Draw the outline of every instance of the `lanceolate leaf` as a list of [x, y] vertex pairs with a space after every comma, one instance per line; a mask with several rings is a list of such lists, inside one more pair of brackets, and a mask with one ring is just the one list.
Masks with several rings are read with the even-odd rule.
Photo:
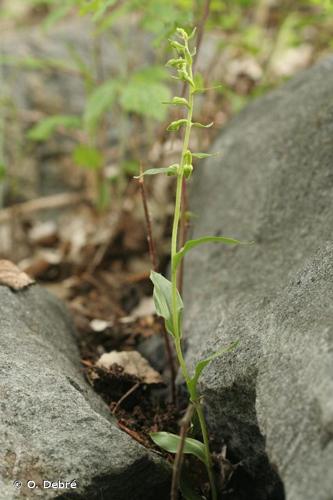
[[[153, 296], [157, 314], [165, 319], [166, 328], [171, 335], [174, 335], [173, 319], [172, 312], [172, 285], [170, 281], [160, 274], [152, 270], [150, 277], [154, 285], [154, 292]], [[179, 321], [180, 319], [180, 314], [184, 307], [181, 297], [177, 290], [177, 313]]]
[[171, 67], [177, 67], [175, 68], [181, 67], [184, 63], [184, 59], [182, 58], [171, 58], [166, 64], [166, 66]]
[[171, 47], [174, 48], [181, 53], [183, 53], [185, 49], [185, 47], [181, 44], [178, 42], [173, 40], [169, 40]]
[[206, 236], [196, 239], [192, 240], [188, 240], [183, 247], [179, 250], [175, 256], [174, 260], [174, 264], [175, 268], [179, 265], [180, 261], [189, 250], [197, 246], [202, 244], [211, 242], [216, 243], [218, 242], [230, 245], [241, 244], [245, 244], [248, 242], [242, 242], [238, 240], [232, 238], [219, 236], [214, 237], [212, 236]]
[[175, 97], [170, 101], [163, 102], [163, 104], [179, 105], [183, 105], [189, 108], [189, 103], [186, 98], [179, 97]]
[[168, 126], [167, 131], [177, 131], [179, 130], [181, 126], [185, 125], [187, 122], [187, 120], [185, 119], [182, 119], [174, 121]]
[[210, 153], [203, 153], [197, 152], [199, 153], [192, 153], [192, 157], [199, 159], [204, 159], [210, 157], [217, 156], [221, 153], [218, 152], [209, 154]]
[[39, 123], [29, 130], [28, 134], [28, 138], [35, 141], [45, 141], [49, 139], [52, 135], [56, 131], [61, 128], [72, 129], [79, 128], [81, 124], [81, 120], [80, 117], [73, 115], [55, 115], [41, 120]]
[[[176, 453], [181, 439], [178, 435], [166, 432], [157, 432], [155, 433], [151, 433], [150, 435], [155, 444], [159, 446], [163, 449], [171, 453]], [[191, 438], [186, 438], [183, 452], [186, 454], [191, 454], [197, 457], [202, 462], [207, 465], [206, 457], [205, 452], [205, 448], [203, 443], [195, 439]]]
[[193, 127], [202, 128], [209, 128], [213, 126], [214, 124], [214, 122], [212, 122], [206, 125], [202, 124], [198, 122], [193, 122], [192, 125]]
[[216, 86], [203, 88], [199, 88], [197, 87], [194, 91], [194, 93], [203, 93], [209, 90], [213, 90], [223, 88], [223, 86], [222, 85], [218, 85]]
[[194, 27], [192, 31], [188, 36], [188, 40], [189, 40], [193, 39], [196, 33], [197, 29], [197, 27]]
[[196, 366], [194, 375], [189, 384], [191, 389], [195, 391], [197, 384], [202, 372], [207, 365], [212, 361], [223, 354], [228, 352], [234, 349], [238, 345], [238, 341], [234, 342], [228, 346], [221, 349], [203, 360], [199, 361]]
[[178, 164], [174, 164], [168, 167], [156, 168], [154, 168], [146, 170], [142, 174], [138, 176], [134, 176], [135, 179], [138, 179], [146, 175], [155, 175], [163, 173], [169, 175], [176, 175], [178, 170]]

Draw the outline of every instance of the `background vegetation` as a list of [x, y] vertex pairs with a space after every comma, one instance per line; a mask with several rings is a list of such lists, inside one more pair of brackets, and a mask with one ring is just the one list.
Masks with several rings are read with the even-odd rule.
[[[31, 197], [22, 165], [27, 154], [34, 154], [34, 144], [49, 143], [57, 133], [69, 138], [71, 146], [68, 151], [66, 161], [82, 171], [80, 187], [88, 190], [99, 210], [109, 207], [112, 199], [119, 197], [141, 161], [146, 165], [163, 161], [163, 154], [151, 154], [151, 145], [155, 142], [155, 151], [163, 152], [164, 128], [167, 118], [167, 107], [161, 103], [168, 100], [172, 90], [166, 80], [166, 72], [163, 64], [166, 54], [168, 37], [178, 24], [187, 28], [196, 25], [205, 32], [198, 67], [203, 87], [208, 80], [213, 88], [199, 106], [198, 115], [222, 127], [232, 114], [241, 109], [249, 100], [275, 86], [298, 70], [309, 65], [333, 48], [333, 3], [329, 0], [186, 0], [147, 0], [144, 4], [137, 0], [28, 0], [24, 1], [2, 1], [0, 24], [4, 33], [40, 30], [46, 34], [56, 33], [57, 27], [68, 23], [81, 22], [90, 33], [91, 46], [89, 56], [85, 57], [80, 50], [80, 41], [68, 44], [64, 57], [28, 56], [2, 51], [2, 80], [8, 67], [20, 67], [21, 71], [52, 72], [58, 79], [63, 74], [76, 74], [82, 81], [84, 88], [84, 102], [79, 112], [74, 113], [42, 111], [27, 119], [8, 86], [1, 84], [0, 115], [0, 181], [2, 185], [0, 202], [2, 206]], [[147, 42], [155, 47], [154, 56], [141, 41], [137, 46], [126, 42], [126, 35], [130, 40], [133, 24]], [[121, 60], [116, 69], [105, 64], [105, 57], [113, 58], [112, 50], [105, 56], [106, 43], [117, 47]], [[116, 127], [119, 131], [117, 151], [110, 149], [110, 129]], [[13, 126], [25, 122], [23, 136], [13, 138]]]

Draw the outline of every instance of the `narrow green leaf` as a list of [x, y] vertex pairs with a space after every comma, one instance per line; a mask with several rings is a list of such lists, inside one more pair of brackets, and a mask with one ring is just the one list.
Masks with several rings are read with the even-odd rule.
[[163, 104], [178, 105], [183, 105], [187, 107], [188, 108], [190, 107], [188, 102], [187, 99], [180, 97], [174, 97], [171, 101], [167, 101], [163, 102]]
[[194, 27], [192, 31], [188, 36], [188, 40], [189, 40], [193, 39], [197, 31], [197, 27]]
[[[172, 335], [174, 335], [173, 321], [172, 310], [172, 283], [159, 273], [152, 271], [150, 277], [150, 278], [154, 285], [154, 291], [153, 295], [156, 311], [158, 315], [164, 318], [167, 330]], [[178, 291], [177, 292], [177, 313], [179, 321], [181, 313], [184, 307], [182, 299]]]
[[174, 265], [176, 269], [180, 262], [180, 261], [189, 250], [199, 245], [206, 243], [216, 243], [218, 242], [230, 245], [241, 244], [248, 244], [252, 242], [242, 242], [238, 240], [232, 238], [219, 236], [205, 236], [200, 238], [192, 240], [188, 240], [185, 244], [176, 254], [174, 260]]
[[139, 179], [146, 175], [154, 175], [164, 173], [170, 176], [171, 175], [177, 175], [177, 173], [179, 165], [178, 164], [174, 164], [168, 167], [158, 168], [154, 168], [146, 170], [142, 174], [138, 176], [134, 176], [135, 179]]
[[206, 125], [202, 124], [198, 122], [193, 122], [192, 125], [193, 127], [202, 128], [209, 128], [213, 126], [214, 124], [214, 122], [212, 122]]
[[[157, 432], [149, 434], [156, 445], [160, 446], [163, 449], [171, 453], [176, 453], [181, 439], [178, 435], [166, 432]], [[191, 454], [197, 457], [201, 461], [205, 464], [207, 464], [205, 452], [205, 447], [203, 443], [195, 439], [191, 438], [185, 438], [184, 453], [187, 454]]]
[[189, 385], [191, 389], [195, 391], [198, 381], [205, 367], [210, 364], [213, 360], [225, 353], [229, 352], [234, 349], [235, 349], [239, 342], [237, 341], [230, 344], [230, 345], [219, 350], [208, 357], [198, 362], [195, 368], [194, 376], [192, 378]]
[[197, 53], [197, 49], [198, 48], [194, 47], [191, 53], [191, 56], [194, 57]]
[[182, 44], [178, 42], [173, 40], [169, 40], [170, 44], [171, 47], [175, 49], [181, 53], [184, 53], [185, 48]]
[[177, 27], [176, 30], [177, 33], [182, 39], [187, 40], [188, 40], [188, 35], [186, 31], [182, 28]]
[[181, 119], [174, 121], [167, 127], [167, 131], [178, 131], [181, 127], [187, 123], [187, 119]]
[[203, 93], [207, 91], [212, 90], [223, 88], [223, 85], [217, 85], [217, 86], [201, 88], [197, 88], [192, 92], [195, 93]]
[[34, 141], [45, 141], [50, 138], [55, 131], [62, 127], [67, 129], [74, 128], [79, 128], [81, 124], [81, 120], [78, 116], [72, 115], [55, 115], [41, 120], [38, 124], [31, 128], [27, 134], [28, 138]]
[[3, 64], [31, 69], [46, 70], [53, 68], [63, 70], [68, 70], [72, 69], [72, 65], [65, 61], [61, 59], [47, 58], [41, 58], [25, 56], [26, 57], [19, 57], [3, 55], [4, 56], [0, 56], [0, 63]]
[[168, 61], [167, 60], [166, 66], [168, 67], [179, 68], [183, 66], [185, 62], [186, 61], [182, 58], [173, 58]]
[[198, 152], [196, 153], [192, 153], [192, 156], [195, 158], [199, 159], [203, 159], [215, 156], [217, 156], [221, 153], [218, 152], [209, 154], [210, 153], [204, 153]]

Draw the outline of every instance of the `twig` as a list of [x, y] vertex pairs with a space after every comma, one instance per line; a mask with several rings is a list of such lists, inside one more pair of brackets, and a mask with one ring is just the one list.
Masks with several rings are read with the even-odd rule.
[[123, 422], [124, 421], [119, 420], [117, 423], [118, 427], [125, 432], [136, 441], [142, 445], [146, 446], [146, 444], [145, 440], [141, 437], [139, 433], [127, 427]]
[[6, 222], [11, 220], [15, 216], [24, 214], [28, 214], [42, 210], [50, 209], [54, 209], [69, 205], [73, 205], [84, 202], [89, 201], [82, 194], [74, 193], [61, 193], [55, 195], [39, 198], [25, 202], [13, 205], [13, 206], [0, 210], [0, 223]]
[[182, 420], [180, 431], [180, 440], [174, 462], [173, 466], [173, 470], [171, 490], [170, 500], [178, 500], [178, 495], [179, 485], [184, 456], [184, 450], [185, 442], [187, 434], [192, 418], [194, 410], [194, 407], [192, 403], [190, 403]]
[[140, 175], [139, 182], [144, 210], [146, 223], [147, 235], [147, 239], [149, 250], [150, 257], [152, 265], [154, 270], [157, 270], [157, 265], [156, 250], [152, 230], [152, 225], [148, 207], [147, 197], [144, 183], [143, 170], [142, 164], [140, 162]]
[[206, 0], [204, 7], [203, 13], [198, 25], [197, 34], [197, 43], [196, 41], [197, 50], [195, 58], [193, 64], [193, 70], [194, 70], [198, 59], [198, 55], [200, 50], [203, 38], [206, 23], [209, 16], [211, 0]]
[[133, 386], [119, 399], [114, 408], [112, 411], [112, 414], [115, 415], [118, 409], [123, 402], [125, 400], [140, 386], [140, 382], [138, 382]]
[[[157, 271], [157, 266], [156, 249], [153, 236], [152, 229], [152, 224], [148, 207], [147, 197], [144, 183], [143, 168], [142, 164], [140, 162], [140, 175], [139, 182], [144, 210], [147, 232], [147, 238], [149, 250], [150, 257], [153, 270]], [[169, 336], [165, 329], [162, 323], [162, 329], [165, 345], [170, 371], [171, 379], [171, 383], [172, 401], [175, 405], [176, 401], [176, 370]]]
[[168, 334], [165, 329], [163, 322], [162, 323], [162, 329], [165, 346], [167, 354], [168, 362], [170, 370], [171, 382], [171, 391], [172, 401], [175, 405], [176, 403], [176, 370], [174, 361], [173, 352]]

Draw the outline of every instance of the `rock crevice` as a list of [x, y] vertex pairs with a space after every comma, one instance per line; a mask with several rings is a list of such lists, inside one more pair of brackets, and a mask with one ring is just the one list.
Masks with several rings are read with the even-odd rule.
[[[213, 149], [224, 153], [222, 158], [211, 158], [195, 174], [191, 194], [191, 210], [198, 215], [193, 224], [192, 238], [215, 233], [255, 242], [253, 246], [232, 248], [210, 245], [189, 254], [186, 267], [185, 292], [187, 346], [187, 361], [192, 364], [203, 356], [237, 340], [240, 344], [234, 351], [215, 360], [202, 377], [202, 390], [206, 403], [208, 419], [212, 431], [227, 443], [230, 455], [245, 464], [245, 473], [254, 477], [250, 498], [271, 500], [277, 498], [292, 500], [332, 500], [333, 482], [332, 410], [333, 406], [333, 266], [332, 224], [333, 220], [333, 182], [332, 172], [333, 150], [333, 60], [332, 56], [298, 76], [279, 89], [253, 103], [232, 122], [221, 135]], [[257, 466], [266, 455], [268, 467]], [[260, 470], [265, 471], [266, 479], [262, 480]]]

